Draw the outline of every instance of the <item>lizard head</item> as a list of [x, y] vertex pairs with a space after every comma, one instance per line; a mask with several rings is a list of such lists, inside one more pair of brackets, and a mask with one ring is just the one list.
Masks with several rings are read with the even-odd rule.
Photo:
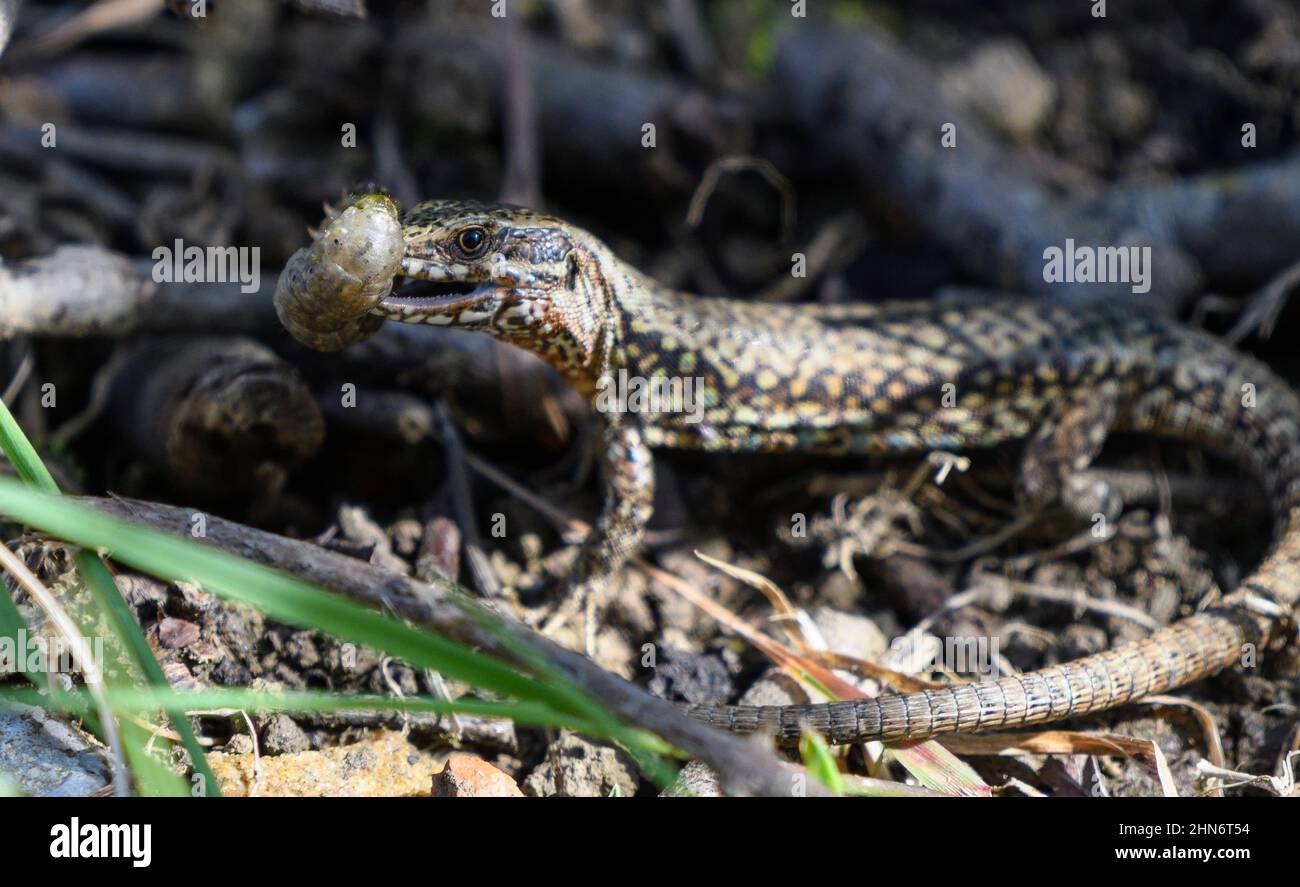
[[548, 311], [568, 307], [561, 304], [568, 293], [577, 295], [580, 264], [575, 249], [578, 237], [589, 237], [556, 218], [529, 209], [459, 200], [433, 200], [411, 209], [401, 224], [406, 247], [402, 260], [402, 277], [407, 280], [373, 310], [390, 319], [506, 334], [541, 324]]
[[605, 310], [602, 285], [587, 272], [595, 265], [594, 252], [605, 249], [591, 235], [552, 217], [528, 209], [466, 201], [436, 200], [413, 207], [403, 219], [404, 250], [399, 285], [370, 312], [390, 319], [486, 332], [537, 353], [564, 371], [591, 364]]

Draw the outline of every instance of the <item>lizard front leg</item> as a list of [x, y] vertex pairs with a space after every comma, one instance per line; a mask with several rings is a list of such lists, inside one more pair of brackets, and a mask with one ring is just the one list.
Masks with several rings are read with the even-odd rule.
[[601, 476], [604, 488], [604, 500], [601, 513], [580, 548], [570, 579], [569, 599], [551, 616], [542, 630], [552, 633], [581, 608], [587, 611], [586, 628], [588, 653], [593, 645], [594, 620], [591, 611], [597, 598], [611, 577], [638, 547], [653, 509], [654, 476], [652, 455], [637, 424], [624, 418], [602, 418]]
[[1120, 391], [1114, 380], [1066, 392], [1051, 416], [1043, 422], [1037, 433], [1028, 443], [1024, 454], [1018, 486], [1026, 507], [1032, 514], [1052, 505], [1060, 506], [1086, 523], [1100, 514], [1110, 521], [1117, 517], [1122, 504], [1117, 496], [1101, 482], [1085, 480], [1083, 474], [1100, 452], [1108, 433], [1115, 424], [1120, 404]]

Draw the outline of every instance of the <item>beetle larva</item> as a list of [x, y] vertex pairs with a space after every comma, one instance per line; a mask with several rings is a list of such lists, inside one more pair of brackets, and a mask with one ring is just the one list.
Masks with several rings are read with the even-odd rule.
[[368, 313], [390, 290], [399, 270], [404, 247], [398, 205], [385, 194], [365, 194], [326, 223], [311, 245], [293, 253], [280, 276], [273, 301], [282, 324], [300, 342], [320, 351], [335, 351], [369, 337], [383, 324], [383, 319]]

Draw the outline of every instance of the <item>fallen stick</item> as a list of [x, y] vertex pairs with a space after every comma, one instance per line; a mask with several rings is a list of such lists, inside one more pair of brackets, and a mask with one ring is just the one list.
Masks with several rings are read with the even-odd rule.
[[176, 488], [209, 502], [260, 497], [279, 492], [288, 476], [317, 452], [325, 437], [325, 425], [314, 398], [294, 367], [277, 357], [268, 347], [246, 337], [147, 338], [119, 351], [112, 365], [112, 418], [119, 431], [154, 468], [164, 473]]
[[[922, 63], [871, 30], [846, 31], [801, 27], [789, 30], [777, 49], [775, 79], [785, 102], [802, 128], [815, 135], [828, 160], [845, 169], [863, 192], [882, 199], [935, 242], [945, 245], [966, 270], [988, 285], [1071, 303], [1138, 299], [1155, 310], [1171, 314], [1202, 286], [1200, 267], [1179, 245], [1149, 228], [1085, 211], [1086, 207], [1056, 198], [1030, 170], [1033, 166], [1013, 147], [997, 141], [943, 97], [936, 79]], [[1044, 273], [1046, 247], [1064, 248], [1068, 238], [1080, 245], [1150, 247], [1149, 292], [1136, 295], [1129, 280], [1100, 283], [1048, 282]], [[948, 125], [955, 145], [946, 148], [941, 140]]]
[[1300, 151], [1278, 159], [1224, 171], [1215, 171], [1166, 183], [1137, 186], [1118, 186], [1078, 206], [1083, 212], [1112, 220], [1115, 224], [1166, 232], [1170, 240], [1192, 255], [1215, 286], [1257, 286], [1298, 259], [1300, 250]]
[[0, 340], [27, 335], [71, 337], [116, 336], [138, 331], [265, 332], [276, 328], [271, 297], [275, 279], [264, 276], [261, 289], [251, 293], [242, 292], [240, 283], [155, 283], [151, 278], [148, 260], [136, 261], [97, 246], [63, 246], [44, 256], [10, 266], [0, 264]]
[[[794, 772], [758, 745], [717, 730], [687, 716], [683, 710], [603, 670], [578, 653], [563, 648], [503, 614], [499, 620], [513, 640], [505, 643], [450, 597], [464, 590], [448, 582], [426, 583], [317, 546], [206, 515], [207, 535], [201, 542], [285, 572], [377, 608], [385, 608], [419, 626], [517, 664], [526, 665], [511, 644], [523, 643], [545, 656], [569, 678], [626, 721], [656, 733], [670, 743], [715, 768], [730, 794], [791, 795]], [[73, 497], [77, 501], [116, 516], [176, 535], [190, 537], [194, 510], [138, 500]], [[821, 793], [816, 780], [805, 780], [808, 793]]]

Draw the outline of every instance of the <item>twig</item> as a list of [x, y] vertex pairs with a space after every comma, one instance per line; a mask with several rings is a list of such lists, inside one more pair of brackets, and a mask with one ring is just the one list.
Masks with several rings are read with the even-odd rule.
[[314, 397], [294, 368], [261, 343], [245, 337], [145, 338], [120, 351], [103, 371], [112, 378], [111, 415], [123, 437], [181, 491], [210, 500], [229, 500], [234, 497], [275, 495], [291, 472], [316, 453], [324, 439], [325, 427]]
[[912, 631], [928, 631], [939, 618], [954, 611], [976, 603], [996, 601], [999, 596], [1007, 593], [1071, 606], [1129, 620], [1151, 631], [1158, 630], [1162, 626], [1145, 612], [1119, 602], [1097, 599], [1078, 589], [1065, 589], [983, 574], [978, 577], [976, 585], [949, 598], [938, 610], [918, 622]]
[[541, 198], [540, 170], [541, 162], [538, 132], [537, 104], [532, 79], [529, 75], [529, 46], [524, 37], [520, 15], [507, 15], [505, 22], [507, 50], [503, 60], [502, 99], [505, 144], [504, 173], [500, 196], [503, 202], [531, 206], [539, 206]]
[[0, 340], [26, 335], [73, 337], [120, 335], [140, 330], [227, 331], [259, 332], [274, 329], [275, 319], [270, 297], [276, 281], [267, 279], [256, 293], [242, 293], [240, 283], [156, 284], [150, 277], [150, 262], [137, 263], [117, 253], [93, 246], [62, 246], [49, 255], [12, 266], [0, 266]]
[[17, 58], [39, 57], [59, 54], [98, 33], [132, 25], [153, 17], [163, 9], [163, 0], [100, 0], [71, 19], [62, 22], [49, 32], [33, 41], [16, 48], [13, 55]]
[[466, 458], [464, 447], [459, 434], [444, 404], [440, 402], [434, 406], [435, 420], [445, 452], [452, 503], [457, 523], [461, 530], [464, 549], [475, 587], [484, 597], [493, 598], [499, 596], [502, 590], [485, 552], [478, 530], [467, 475], [465, 470]]
[[793, 187], [789, 180], [768, 159], [752, 156], [726, 156], [714, 160], [707, 168], [690, 200], [686, 220], [687, 225], [693, 229], [700, 225], [709, 201], [723, 176], [741, 171], [756, 172], [775, 189], [781, 198], [781, 228], [783, 241], [788, 241], [793, 235], [795, 223], [795, 196]]
[[[301, 579], [376, 607], [387, 607], [412, 622], [458, 642], [474, 646], [500, 658], [527, 666], [514, 647], [521, 643], [542, 654], [573, 681], [627, 721], [653, 731], [682, 750], [709, 763], [720, 774], [731, 793], [789, 795], [790, 777], [770, 753], [693, 719], [671, 703], [652, 696], [575, 653], [547, 640], [508, 616], [499, 617], [511, 642], [488, 630], [453, 597], [465, 591], [448, 582], [425, 583], [319, 547], [209, 516], [206, 537], [202, 542], [296, 575]], [[177, 535], [190, 536], [192, 510], [137, 500], [74, 497], [75, 501]]]
[[1291, 293], [1300, 282], [1300, 261], [1296, 261], [1272, 279], [1250, 299], [1238, 320], [1224, 337], [1230, 343], [1237, 344], [1256, 331], [1261, 339], [1268, 339], [1274, 330], [1277, 321]]
[[[1163, 237], [1163, 231], [1117, 221], [1115, 217], [1058, 199], [1046, 182], [1031, 173], [1023, 155], [999, 143], [944, 98], [934, 75], [925, 64], [875, 30], [830, 29], [810, 25], [787, 29], [776, 50], [775, 77], [785, 103], [831, 161], [842, 166], [862, 191], [878, 195], [951, 253], [966, 271], [986, 283], [1076, 305], [1116, 298], [1133, 299], [1129, 282], [1075, 284], [1045, 280], [1043, 254], [1047, 246], [1063, 247], [1069, 237], [1079, 242], [1150, 246], [1152, 289], [1141, 298], [1156, 310], [1170, 312], [1200, 287], [1201, 270], [1180, 244]], [[948, 124], [959, 148], [950, 151], [940, 140]]]
[[9, 404], [15, 403], [18, 396], [29, 378], [34, 365], [34, 353], [30, 346], [22, 348], [21, 358], [18, 366], [11, 380], [0, 397], [4, 403]]
[[860, 218], [856, 213], [843, 213], [832, 218], [821, 226], [804, 250], [806, 257], [806, 273], [800, 276], [785, 274], [754, 296], [754, 301], [771, 302], [791, 302], [797, 299], [811, 284], [829, 271], [847, 262], [849, 258], [861, 252], [865, 236], [865, 230]]
[[720, 623], [723, 628], [738, 635], [758, 649], [795, 678], [801, 680], [812, 678], [840, 699], [860, 698], [863, 694], [858, 689], [818, 664], [800, 656], [797, 652], [753, 628], [721, 605], [699, 592], [688, 583], [676, 576], [650, 564], [638, 557], [633, 557], [631, 561], [653, 578], [661, 582]]
[[1216, 766], [1205, 760], [1199, 761], [1196, 768], [1199, 775], [1221, 779], [1230, 779], [1234, 781], [1225, 784], [1224, 788], [1247, 786], [1263, 789], [1279, 796], [1286, 797], [1294, 795], [1296, 790], [1296, 780], [1292, 762], [1296, 757], [1300, 757], [1300, 751], [1293, 751], [1287, 755], [1281, 766], [1282, 775], [1278, 777], [1251, 774], [1232, 770]]

